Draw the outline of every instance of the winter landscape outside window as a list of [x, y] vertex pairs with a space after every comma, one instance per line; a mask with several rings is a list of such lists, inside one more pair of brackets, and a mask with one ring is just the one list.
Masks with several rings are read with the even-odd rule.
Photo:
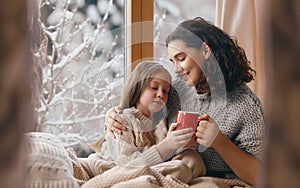
[[44, 35], [42, 45], [36, 55], [45, 58], [38, 64], [37, 68], [41, 73], [42, 91], [40, 103], [38, 110], [38, 131], [49, 132], [59, 136], [67, 147], [94, 141], [100, 137], [104, 129], [104, 120], [105, 112], [111, 107], [117, 105], [124, 80], [124, 36], [123, 32], [120, 28], [124, 23], [124, 0], [119, 0], [115, 1], [109, 0], [43, 0], [40, 5], [40, 10], [41, 14], [40, 23]]

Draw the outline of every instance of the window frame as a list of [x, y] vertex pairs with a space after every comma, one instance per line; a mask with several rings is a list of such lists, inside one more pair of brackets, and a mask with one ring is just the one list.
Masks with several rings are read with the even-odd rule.
[[[154, 0], [131, 0], [127, 1], [126, 0], [125, 9], [125, 41], [126, 67], [130, 68], [125, 70], [128, 73], [140, 62], [145, 59], [149, 60], [153, 59], [154, 52], [153, 45], [153, 26], [154, 4]], [[146, 40], [148, 42], [142, 42]]]

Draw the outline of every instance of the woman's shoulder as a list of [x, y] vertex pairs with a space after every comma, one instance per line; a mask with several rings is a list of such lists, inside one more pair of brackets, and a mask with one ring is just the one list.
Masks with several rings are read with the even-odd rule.
[[228, 97], [227, 104], [235, 106], [237, 108], [254, 108], [262, 113], [263, 112], [263, 108], [260, 100], [257, 96], [246, 84], [242, 84], [234, 89], [233, 91], [228, 93]]
[[239, 101], [243, 101], [252, 100], [250, 101], [256, 102], [260, 104], [260, 100], [257, 96], [246, 84], [243, 84], [239, 86], [235, 88], [234, 89], [234, 90], [228, 93], [228, 97], [229, 99], [231, 98]]

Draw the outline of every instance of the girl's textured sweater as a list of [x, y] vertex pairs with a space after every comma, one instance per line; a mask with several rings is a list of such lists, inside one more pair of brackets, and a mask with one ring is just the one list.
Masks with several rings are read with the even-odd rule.
[[109, 149], [108, 151], [113, 159], [113, 161], [120, 165], [147, 165], [151, 166], [164, 162], [156, 148], [156, 144], [162, 141], [166, 136], [167, 132], [167, 128], [164, 120], [162, 120], [157, 124], [150, 118], [148, 118], [144, 115], [136, 108], [133, 107], [129, 109], [124, 109], [122, 116], [125, 120], [128, 131], [124, 131], [122, 135], [116, 135], [117, 139], [114, 139], [109, 135], [106, 136], [106, 143]]

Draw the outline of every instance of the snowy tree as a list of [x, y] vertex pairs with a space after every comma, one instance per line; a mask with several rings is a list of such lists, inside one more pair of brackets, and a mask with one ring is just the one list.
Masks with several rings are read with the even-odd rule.
[[123, 7], [122, 0], [115, 3], [111, 0], [86, 1], [78, 0], [43, 0], [40, 5], [41, 15], [39, 22], [44, 37], [41, 47], [34, 53], [40, 60], [37, 65], [37, 70], [41, 70], [42, 74], [42, 90], [40, 98], [40, 104], [38, 108], [38, 131], [49, 132], [57, 135], [64, 140], [65, 146], [73, 146], [84, 142], [89, 143], [95, 141], [103, 134], [104, 126], [104, 117], [106, 112], [109, 108], [118, 104], [122, 86], [124, 82], [124, 54], [122, 46], [123, 35], [119, 28], [122, 23], [121, 11]]

